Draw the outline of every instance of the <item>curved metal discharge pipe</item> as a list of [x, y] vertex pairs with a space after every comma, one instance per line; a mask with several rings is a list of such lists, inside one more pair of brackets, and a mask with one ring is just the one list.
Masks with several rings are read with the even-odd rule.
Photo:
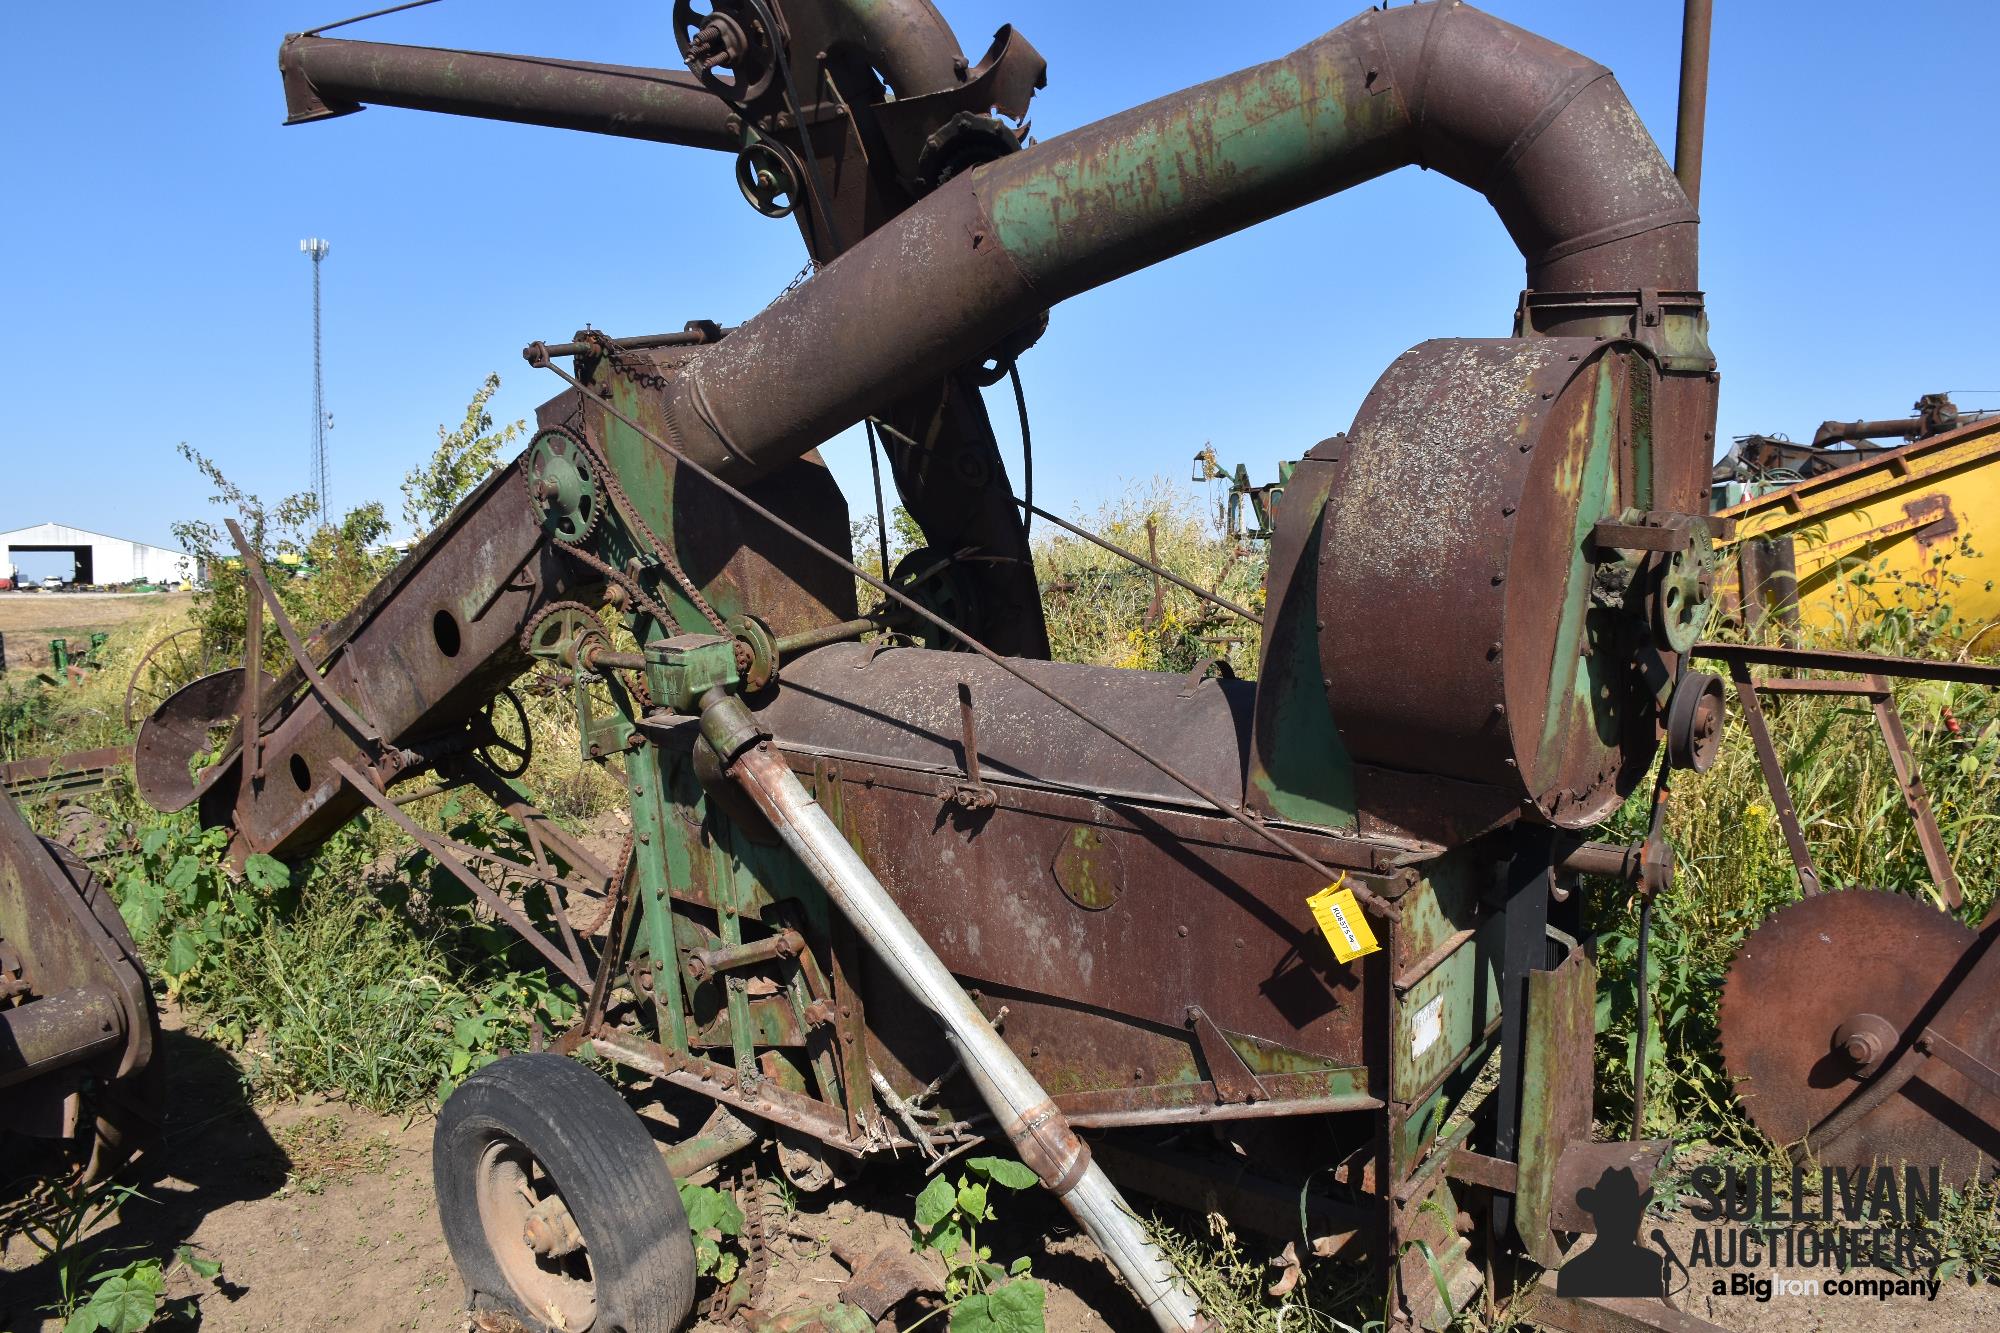
[[1614, 78], [1599, 64], [1454, 0], [1363, 14], [1286, 57], [1174, 94], [1022, 151], [952, 180], [684, 367], [668, 400], [683, 445], [701, 461], [737, 479], [793, 459], [925, 377], [971, 362], [1057, 301], [1410, 163], [1438, 170], [1486, 194], [1526, 259], [1530, 288], [1593, 292], [1688, 291], [1697, 287], [1696, 213]]
[[294, 34], [285, 38], [278, 57], [287, 100], [287, 125], [348, 115], [372, 104], [540, 125], [732, 152], [740, 146], [741, 133], [730, 125], [732, 108], [685, 72], [518, 55], [450, 50]]

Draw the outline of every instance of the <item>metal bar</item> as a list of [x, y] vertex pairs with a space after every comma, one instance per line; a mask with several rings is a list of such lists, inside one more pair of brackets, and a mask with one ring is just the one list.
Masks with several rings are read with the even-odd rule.
[[812, 629], [775, 639], [773, 646], [779, 657], [791, 656], [823, 646], [856, 638], [867, 631], [882, 628], [883, 622], [881, 618], [865, 616]]
[[548, 357], [600, 356], [607, 353], [702, 345], [730, 331], [724, 328], [714, 335], [706, 328], [691, 328], [676, 332], [615, 339], [605, 337], [600, 339], [553, 344], [537, 341], [524, 348], [524, 356], [531, 358], [536, 354]]
[[1469, 928], [1458, 930], [1448, 937], [1417, 962], [1404, 971], [1396, 975], [1393, 984], [1397, 992], [1405, 992], [1417, 985], [1463, 945], [1474, 938], [1477, 932]]
[[61, 991], [0, 1012], [0, 1088], [9, 1087], [49, 1071], [76, 1063], [101, 1051], [122, 1044], [125, 1034], [124, 1017], [115, 997], [102, 986], [85, 986]]
[[651, 997], [657, 1026], [673, 1059], [685, 1058], [689, 1051], [688, 1022], [682, 987], [682, 966], [675, 937], [671, 885], [664, 851], [668, 844], [669, 811], [659, 762], [636, 762], [628, 766], [640, 912], [637, 925], [652, 971]]
[[753, 1142], [757, 1136], [754, 1127], [734, 1113], [729, 1107], [717, 1103], [708, 1119], [695, 1134], [660, 1149], [674, 1181], [686, 1181], [695, 1173], [713, 1165]]
[[[242, 754], [245, 777], [244, 792], [249, 792], [251, 783], [261, 781], [263, 774], [262, 704], [263, 692], [262, 646], [263, 630], [263, 601], [261, 597], [246, 598], [246, 643], [242, 703], [240, 710], [238, 746]], [[239, 803], [239, 822], [247, 820], [250, 804], [247, 795]]]
[[[1499, 991], [1501, 1030], [1499, 1084], [1494, 1096], [1493, 1155], [1508, 1160], [1517, 1159], [1522, 1128], [1527, 1047], [1529, 975], [1546, 967], [1548, 956], [1548, 906], [1555, 872], [1549, 830], [1531, 829], [1517, 833], [1506, 870], [1507, 893], [1500, 926]], [[1505, 1236], [1513, 1230], [1515, 1199], [1502, 1195], [1492, 1200], [1495, 1233]]]
[[1820, 893], [1820, 881], [1791, 798], [1782, 765], [1770, 736], [1767, 722], [1745, 659], [1729, 658], [1728, 666], [1746, 726], [1750, 730], [1762, 772], [1803, 890], [1808, 895]]
[[508, 779], [501, 776], [475, 754], [466, 760], [464, 768], [475, 786], [524, 825], [533, 822], [541, 839], [574, 868], [601, 884], [608, 884], [614, 871], [599, 862], [583, 845], [532, 803], [531, 799]]
[[691, 950], [687, 956], [687, 965], [690, 975], [701, 981], [711, 974], [752, 966], [776, 959], [795, 957], [805, 951], [803, 937], [796, 930], [785, 928], [763, 939], [714, 949]]
[[1704, 641], [1693, 646], [1690, 656], [1748, 665], [1803, 670], [1847, 672], [1857, 674], [1933, 680], [2000, 688], [2000, 666], [1963, 662], [1943, 662], [1842, 651], [1798, 649]]
[[702, 732], [723, 758], [729, 774], [760, 807], [783, 839], [912, 997], [936, 1016], [982, 1098], [1024, 1161], [1060, 1199], [1103, 1251], [1161, 1329], [1196, 1330], [1205, 1324], [1191, 1296], [1179, 1285], [1165, 1256], [1150, 1242], [1128, 1206], [1042, 1088], [992, 1026], [842, 834], [759, 733], [756, 722], [740, 699], [715, 691], [703, 701]]
[[[1837, 1141], [1869, 1113], [1918, 1074], [1932, 1050], [1920, 1039], [1906, 1043], [1898, 1056], [1802, 1138], [1793, 1155], [1824, 1149]], [[1989, 922], [1973, 945], [1952, 969], [1957, 980], [1945, 994], [1933, 996], [1911, 1025], [1922, 1023], [1925, 1029], [1948, 1027], [1956, 1012], [1975, 997], [1989, 995], [1995, 973], [2000, 970], [2000, 931]]]
[[1869, 677], [1873, 693], [1873, 707], [1903, 799], [1915, 824], [1927, 866], [1948, 906], [1955, 910], [1963, 903], [1963, 892], [1948, 849], [1938, 828], [1908, 736], [1887, 681], [1878, 676]]
[[1685, 0], [1674, 163], [1675, 173], [1690, 203], [1698, 206], [1702, 171], [1712, 23], [1712, 0]]
[[735, 1109], [805, 1133], [816, 1140], [859, 1158], [873, 1151], [915, 1148], [915, 1143], [883, 1124], [877, 1137], [850, 1137], [839, 1114], [811, 1097], [788, 1092], [769, 1080], [760, 1080], [755, 1087], [742, 1087], [733, 1068], [691, 1055], [678, 1055], [634, 1032], [620, 1030], [591, 1036], [588, 1047], [607, 1059], [690, 1090]]
[[1636, 1014], [1632, 1084], [1633, 1109], [1628, 1139], [1635, 1143], [1643, 1138], [1646, 1097], [1646, 1076], [1651, 1016], [1650, 970], [1649, 950], [1654, 895], [1644, 892], [1640, 896], [1640, 918], [1638, 926], [1636, 957]]
[[260, 558], [247, 542], [236, 520], [232, 518], [225, 521], [244, 561], [246, 574], [269, 608], [271, 615], [307, 685], [326, 707], [350, 729], [365, 750], [380, 744], [381, 733], [334, 692], [306, 651], [264, 572]]
[[131, 763], [131, 747], [107, 747], [97, 750], [23, 759], [0, 765], [0, 790], [13, 797], [33, 797], [49, 791], [82, 791], [103, 785], [112, 770]]
[[1990, 1096], [2000, 1098], [2000, 1073], [1933, 1028], [1927, 1027], [1918, 1039], [1917, 1048], [1947, 1065], [1981, 1088]]
[[1753, 685], [1760, 693], [1775, 694], [1823, 695], [1880, 698], [1887, 686], [1879, 687], [1871, 683], [1836, 680], [1777, 678], [1761, 677], [1753, 680]]
[[606, 928], [606, 938], [586, 1004], [578, 1024], [578, 1030], [585, 1035], [592, 1033], [602, 1021], [607, 1007], [611, 980], [626, 956], [628, 932], [627, 905], [630, 900], [628, 889], [632, 860], [633, 844], [629, 832], [609, 890], [612, 904]]
[[[881, 579], [873, 576], [783, 518], [630, 416], [609, 399], [597, 402], [602, 409], [802, 545], [834, 563], [1003, 670], [1144, 761], [1270, 845], [1323, 876], [1330, 885], [1341, 876], [1286, 837], [1238, 807], [1229, 804], [1131, 740], [1033, 678], [984, 643]], [[1362, 885], [1350, 882], [1349, 886], [1358, 900], [1388, 920], [1401, 921], [1401, 908]], [[551, 362], [543, 366], [579, 391], [589, 393], [580, 381]]]
[[401, 828], [503, 920], [512, 929], [547, 959], [558, 972], [587, 993], [593, 981], [589, 972], [567, 957], [510, 904], [451, 854], [437, 837], [413, 821], [388, 797], [342, 759], [335, 757], [329, 762], [342, 779]]

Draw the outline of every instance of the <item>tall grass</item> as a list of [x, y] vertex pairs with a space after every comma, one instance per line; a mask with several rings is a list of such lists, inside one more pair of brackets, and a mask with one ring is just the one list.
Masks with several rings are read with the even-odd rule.
[[[1060, 661], [1183, 673], [1207, 658], [1223, 658], [1238, 675], [1254, 676], [1261, 646], [1261, 628], [1137, 567], [1121, 557], [1045, 523], [1032, 542], [1053, 654]], [[1089, 513], [1073, 517], [1077, 525], [1156, 562], [1191, 582], [1261, 614], [1264, 599], [1263, 578], [1267, 558], [1261, 542], [1229, 537], [1205, 497], [1190, 493], [1186, 485], [1156, 478]]]

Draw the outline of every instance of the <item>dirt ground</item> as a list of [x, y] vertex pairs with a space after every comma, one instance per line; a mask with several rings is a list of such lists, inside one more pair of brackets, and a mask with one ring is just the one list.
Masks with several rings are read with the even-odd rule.
[[6, 638], [6, 659], [10, 669], [47, 665], [49, 658], [47, 641], [59, 635], [76, 638], [100, 631], [115, 634], [124, 627], [143, 624], [188, 604], [192, 593], [97, 593], [0, 590], [0, 634]]
[[[183, 1242], [223, 1267], [214, 1288], [182, 1271], [169, 1286], [169, 1296], [199, 1294], [200, 1328], [216, 1333], [285, 1330], [405, 1330], [411, 1333], [465, 1333], [464, 1296], [437, 1224], [430, 1180], [431, 1119], [400, 1120], [326, 1102], [255, 1108], [247, 1098], [241, 1067], [230, 1053], [183, 1030], [170, 1015], [165, 1047], [170, 1087], [165, 1147], [139, 1166], [134, 1182], [143, 1194], [87, 1240], [93, 1273], [133, 1258], [170, 1255]], [[835, 1253], [864, 1255], [903, 1239], [922, 1176], [913, 1168], [873, 1172], [845, 1192], [795, 1196], [788, 1216], [768, 1185], [772, 1267], [761, 1306], [778, 1312], [832, 1299], [849, 1273]], [[1726, 1296], [1710, 1295], [1712, 1272], [1698, 1269], [1690, 1287], [1674, 1282], [1675, 1304], [1688, 1313], [1741, 1333], [1837, 1333], [1922, 1324], [1942, 1328], [2000, 1328], [2000, 1287], [1945, 1282], [1935, 1300]], [[1060, 1209], [1038, 1194], [1009, 1198], [1011, 1226], [993, 1240], [998, 1258], [1026, 1253], [1049, 1289], [1047, 1325], [1051, 1333], [1136, 1333], [1151, 1328]], [[61, 1326], [41, 1313], [56, 1297], [54, 1268], [20, 1236], [0, 1236], [0, 1328], [10, 1333], [52, 1333]], [[1695, 1223], [1679, 1216], [1661, 1228], [1677, 1254], [1688, 1255]], [[1829, 1279], [1831, 1270], [1765, 1270], [1759, 1276]], [[719, 1333], [726, 1325], [703, 1321], [697, 1333]]]
[[[168, 1296], [200, 1294], [200, 1327], [207, 1333], [330, 1330], [460, 1333], [468, 1328], [460, 1285], [436, 1220], [430, 1173], [431, 1120], [386, 1118], [340, 1104], [302, 1103], [257, 1109], [246, 1099], [241, 1068], [228, 1052], [185, 1031], [168, 1016], [169, 1103], [165, 1146], [139, 1165], [133, 1181], [144, 1195], [89, 1238], [84, 1248], [103, 1259], [88, 1274], [143, 1256], [168, 1256], [183, 1242], [223, 1267], [215, 1288], [181, 1271], [169, 1285]], [[779, 1311], [832, 1298], [848, 1274], [832, 1251], [868, 1253], [902, 1235], [920, 1179], [913, 1170], [874, 1194], [799, 1196], [786, 1234], [774, 1234], [764, 1307]], [[1033, 1253], [1035, 1271], [1050, 1283], [1048, 1326], [1052, 1333], [1136, 1333], [1151, 1325], [1139, 1320], [1090, 1245], [1055, 1215], [1022, 1215], [1020, 1229], [1048, 1235]], [[10, 1333], [54, 1333], [61, 1324], [42, 1315], [57, 1293], [54, 1269], [22, 1236], [0, 1236], [0, 1328]], [[727, 1326], [703, 1321], [697, 1333], [715, 1333]]]

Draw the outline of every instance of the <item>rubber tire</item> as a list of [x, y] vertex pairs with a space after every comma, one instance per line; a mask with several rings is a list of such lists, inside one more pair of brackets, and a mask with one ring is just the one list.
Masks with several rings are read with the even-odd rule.
[[589, 1333], [675, 1333], [691, 1313], [696, 1275], [694, 1250], [675, 1184], [642, 1120], [608, 1083], [571, 1059], [547, 1053], [509, 1055], [476, 1072], [446, 1100], [433, 1140], [433, 1170], [440, 1222], [472, 1308], [506, 1310], [534, 1330], [548, 1327], [514, 1293], [487, 1241], [476, 1201], [475, 1175], [481, 1155], [497, 1136], [514, 1139], [533, 1156], [560, 1191], [584, 1240], [596, 1288], [596, 1314]]

